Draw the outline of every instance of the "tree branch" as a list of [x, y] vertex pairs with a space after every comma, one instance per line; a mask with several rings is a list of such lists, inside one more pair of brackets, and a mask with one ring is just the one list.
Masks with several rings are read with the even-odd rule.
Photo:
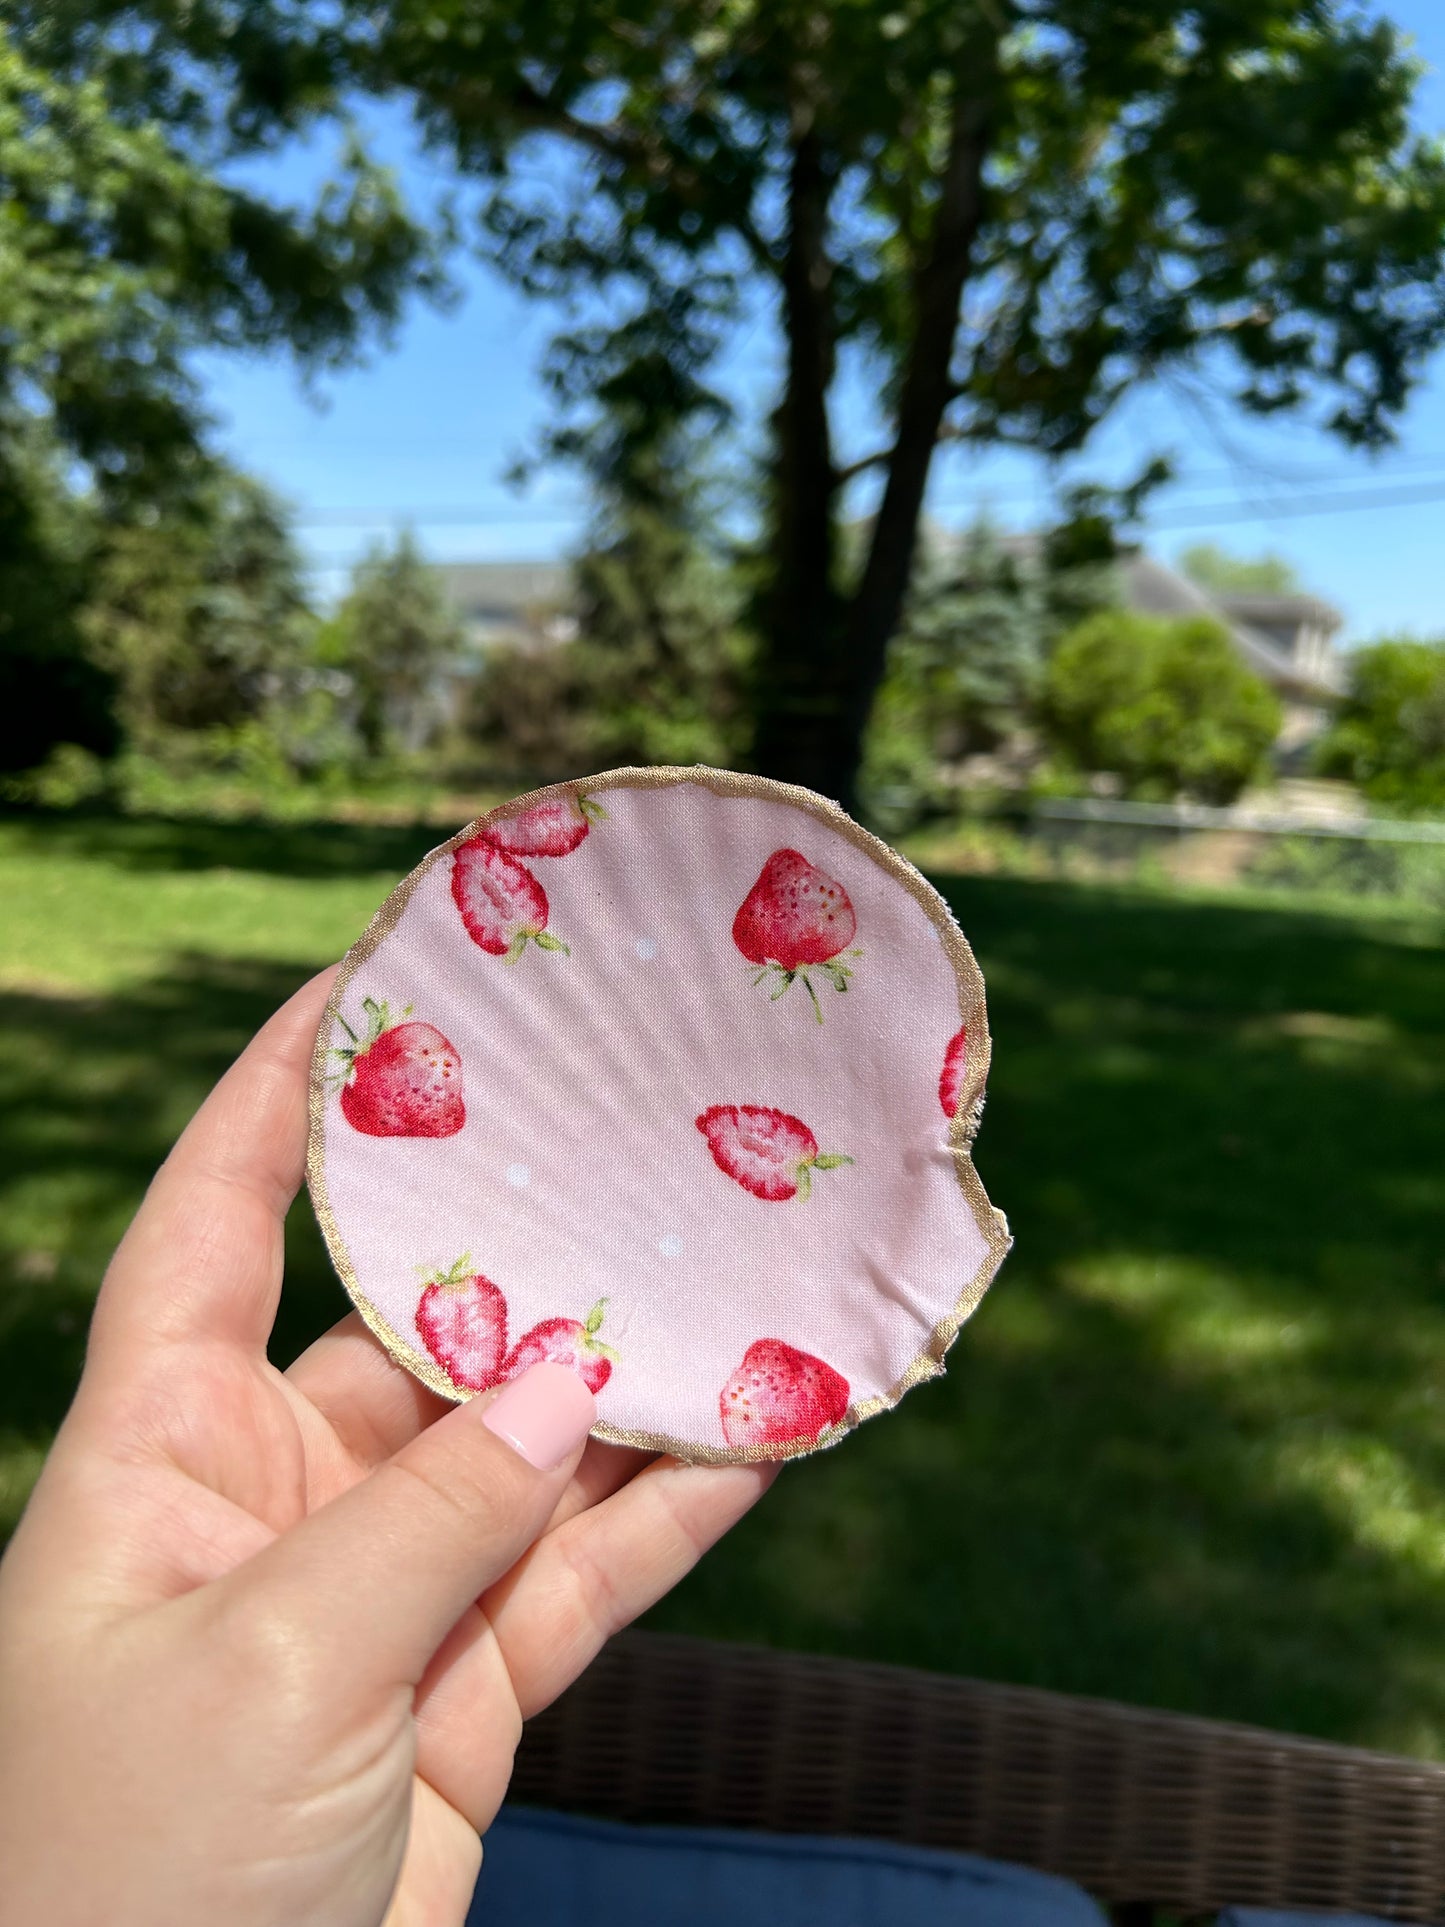
[[[698, 205], [704, 183], [692, 168], [681, 165], [662, 145], [622, 122], [596, 123], [583, 119], [524, 80], [516, 82], [507, 103], [520, 122], [542, 132], [550, 132], [573, 141], [602, 158], [643, 173], [654, 181], [670, 174], [672, 188], [681, 200]], [[757, 265], [775, 273], [777, 257], [754, 221], [750, 210], [742, 206], [729, 210], [725, 221], [743, 240]]]
[[[886, 448], [877, 450], [834, 471], [837, 483], [841, 487], [871, 469], [888, 465], [894, 460], [898, 446], [896, 442]], [[934, 439], [934, 446], [950, 442], [962, 442], [975, 439], [974, 432], [962, 424], [942, 423]], [[1002, 439], [991, 429], [987, 438], [993, 442]], [[959, 391], [954, 388], [954, 397]]]
[[897, 436], [888, 466], [888, 480], [849, 625], [852, 648], [870, 656], [894, 628], [907, 588], [922, 501], [932, 454], [942, 432], [944, 411], [957, 392], [950, 373], [963, 293], [985, 210], [983, 175], [990, 134], [985, 101], [960, 87], [953, 108], [950, 140], [928, 257], [921, 266], [916, 279], [916, 321], [899, 403]]

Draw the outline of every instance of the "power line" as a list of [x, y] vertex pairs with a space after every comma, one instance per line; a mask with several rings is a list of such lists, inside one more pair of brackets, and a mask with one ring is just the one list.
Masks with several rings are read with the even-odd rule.
[[[1167, 528], [1263, 521], [1327, 514], [1364, 512], [1376, 508], [1418, 505], [1445, 500], [1445, 481], [1434, 481], [1334, 494], [1303, 494], [1273, 502], [1179, 503], [1145, 515], [1147, 526]], [[294, 518], [301, 528], [368, 528], [407, 522], [420, 526], [483, 530], [515, 524], [543, 527], [573, 526], [586, 507], [580, 503], [576, 509], [528, 509], [522, 504], [511, 514], [496, 508], [403, 505], [309, 510]], [[971, 507], [984, 502], [1033, 507], [1039, 500], [1038, 493], [997, 492], [980, 489], [965, 496], [952, 494], [929, 505], [935, 510]]]

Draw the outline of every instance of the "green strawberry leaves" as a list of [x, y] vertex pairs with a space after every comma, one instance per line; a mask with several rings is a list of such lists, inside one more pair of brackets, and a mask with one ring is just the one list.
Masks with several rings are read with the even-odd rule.
[[[797, 983], [801, 983], [808, 994], [816, 1021], [821, 1025], [824, 1020], [823, 1010], [811, 974], [812, 970], [822, 972], [838, 993], [847, 993], [853, 973], [851, 967], [833, 958], [818, 964], [797, 966], [790, 969], [778, 963], [766, 963], [752, 971], [751, 981], [754, 988], [776, 972], [779, 982], [771, 992], [769, 1002], [777, 1002]], [[859, 948], [845, 953], [852, 959], [864, 954]]]
[[528, 928], [519, 930], [513, 936], [503, 957], [504, 964], [515, 964], [524, 953], [528, 943], [533, 943], [543, 951], [558, 952], [570, 956], [570, 947], [566, 942], [547, 931]]

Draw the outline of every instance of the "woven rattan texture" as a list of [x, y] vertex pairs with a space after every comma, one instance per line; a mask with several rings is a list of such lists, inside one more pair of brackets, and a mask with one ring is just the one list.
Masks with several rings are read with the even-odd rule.
[[555, 1707], [528, 1725], [511, 1793], [514, 1800], [633, 1821], [858, 1836], [981, 1853], [1072, 1878], [1108, 1904], [1142, 1903], [1193, 1914], [1233, 1904], [1361, 1912], [1420, 1922], [1445, 1918], [1445, 1768], [1232, 1725], [1075, 1697], [853, 1662], [637, 1633], [622, 1635]]

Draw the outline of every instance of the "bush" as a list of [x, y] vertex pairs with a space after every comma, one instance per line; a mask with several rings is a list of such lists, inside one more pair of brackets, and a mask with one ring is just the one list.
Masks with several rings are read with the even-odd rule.
[[1395, 638], [1358, 651], [1351, 661], [1351, 692], [1319, 749], [1316, 763], [1322, 774], [1344, 777], [1358, 785], [1374, 801], [1402, 811], [1445, 809], [1445, 643]]
[[1228, 803], [1262, 770], [1280, 725], [1281, 709], [1271, 690], [1242, 663], [1225, 628], [1206, 617], [1172, 621], [1112, 609], [1087, 619], [1060, 642], [1048, 664], [1044, 700], [1045, 727], [1058, 750], [1084, 771], [1115, 773], [1129, 796], [1167, 800], [1182, 793], [1209, 803]]

